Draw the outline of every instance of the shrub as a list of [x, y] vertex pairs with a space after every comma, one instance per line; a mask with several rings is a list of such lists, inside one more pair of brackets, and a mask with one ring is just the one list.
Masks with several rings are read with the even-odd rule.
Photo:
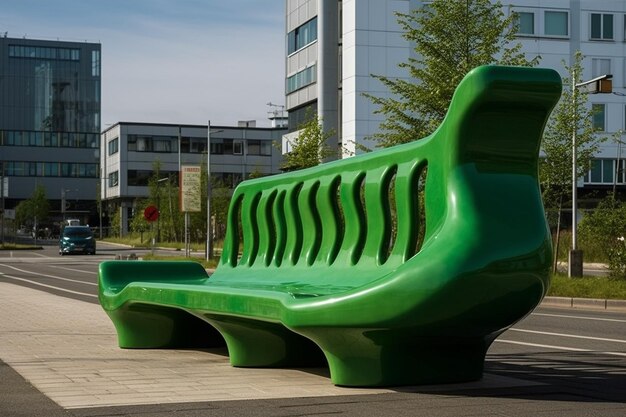
[[580, 223], [579, 228], [582, 240], [589, 242], [594, 242], [599, 246], [606, 257], [611, 276], [622, 279], [626, 278], [626, 246], [625, 242], [626, 230], [626, 204], [617, 200], [612, 196], [609, 196], [600, 202], [595, 211], [583, 217]]

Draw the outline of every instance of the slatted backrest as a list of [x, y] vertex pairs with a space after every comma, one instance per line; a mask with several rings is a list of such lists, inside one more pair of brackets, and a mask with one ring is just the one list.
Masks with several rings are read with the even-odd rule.
[[[457, 195], [472, 196], [471, 185], [458, 180], [459, 171], [470, 165], [484, 173], [504, 175], [515, 170], [536, 179], [539, 139], [546, 119], [560, 93], [560, 77], [552, 70], [493, 67], [481, 67], [471, 72], [459, 86], [443, 124], [433, 135], [415, 142], [299, 171], [244, 182], [235, 190], [230, 207], [222, 258], [214, 279], [269, 280], [280, 284], [304, 282], [314, 285], [359, 285], [381, 277], [416, 255], [424, 238], [426, 242], [441, 228]], [[426, 205], [421, 205], [420, 190], [425, 190]], [[455, 188], [450, 185], [450, 178], [455, 178]], [[481, 213], [467, 213], [475, 217]]]

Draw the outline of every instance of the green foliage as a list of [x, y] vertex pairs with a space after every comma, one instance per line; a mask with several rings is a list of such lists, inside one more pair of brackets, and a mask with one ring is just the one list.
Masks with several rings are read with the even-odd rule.
[[118, 207], [109, 214], [110, 222], [110, 237], [120, 237], [121, 223], [121, 212], [122, 208]]
[[336, 156], [337, 151], [328, 146], [327, 141], [330, 137], [334, 135], [334, 131], [324, 132], [320, 119], [315, 115], [309, 112], [306, 117], [307, 121], [299, 126], [299, 135], [291, 142], [292, 150], [288, 153], [284, 155], [284, 160], [281, 168], [285, 171], [292, 171], [306, 168], [316, 166], [323, 160], [332, 156]]
[[49, 202], [46, 196], [45, 187], [42, 185], [37, 185], [30, 199], [21, 201], [16, 207], [16, 223], [21, 224], [34, 225], [35, 221], [39, 223], [45, 222], [49, 216]]
[[600, 245], [607, 259], [611, 276], [617, 278], [626, 279], [626, 244], [625, 240], [626, 232], [626, 204], [616, 199], [611, 195], [599, 203], [598, 207], [591, 213], [585, 215], [580, 223], [579, 228], [581, 239], [587, 241], [593, 241]]
[[[146, 232], [150, 230], [150, 225], [144, 216], [144, 212], [145, 208], [149, 206], [148, 200], [144, 199], [136, 199], [134, 206], [134, 214], [130, 222], [130, 230], [134, 233], [139, 233], [141, 237]], [[146, 234], [145, 238], [148, 240], [150, 236]]]
[[597, 154], [600, 146], [604, 139], [594, 133], [592, 119], [593, 113], [587, 105], [587, 95], [579, 92], [575, 95], [575, 102], [572, 90], [572, 78], [577, 83], [581, 82], [583, 56], [580, 51], [575, 54], [573, 63], [570, 67], [563, 63], [569, 75], [563, 79], [564, 88], [561, 100], [553, 112], [545, 130], [542, 145], [542, 150], [545, 156], [541, 161], [539, 174], [544, 202], [548, 208], [559, 207], [571, 199], [572, 175], [572, 134], [576, 128], [577, 162], [577, 176], [581, 177], [588, 172], [593, 155]]
[[616, 280], [604, 277], [593, 277], [571, 278], [564, 275], [553, 275], [550, 288], [547, 295], [552, 296], [603, 299], [626, 299], [626, 280]]
[[432, 133], [443, 120], [455, 89], [466, 74], [477, 66], [496, 63], [504, 65], [535, 66], [539, 59], [527, 60], [521, 51], [521, 44], [512, 45], [518, 28], [515, 15], [506, 18], [499, 2], [494, 4], [489, 0], [472, 0], [460, 1], [436, 0], [427, 6], [413, 10], [410, 14], [396, 13], [404, 36], [413, 46], [416, 56], [399, 65], [408, 75], [407, 79], [373, 75], [392, 93], [392, 97], [383, 97], [367, 94], [371, 101], [379, 107], [376, 113], [385, 115], [385, 120], [380, 124], [381, 132], [372, 136], [379, 141], [379, 146], [387, 147], [420, 139]]

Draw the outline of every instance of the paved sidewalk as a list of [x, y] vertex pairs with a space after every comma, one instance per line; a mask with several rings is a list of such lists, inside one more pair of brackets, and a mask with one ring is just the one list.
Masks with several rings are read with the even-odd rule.
[[[225, 349], [197, 350], [131, 350], [118, 348], [114, 327], [99, 305], [62, 298], [39, 291], [0, 282], [0, 359], [9, 365], [36, 388], [62, 407], [75, 409], [88, 407], [196, 402], [369, 395], [398, 392], [396, 390], [343, 388], [334, 386], [331, 382], [326, 368], [294, 369], [231, 368]], [[533, 386], [541, 384], [505, 377], [486, 374], [482, 381], [468, 384], [420, 387], [420, 392], [454, 390]]]
[[338, 388], [331, 384], [324, 368], [307, 372], [293, 369], [244, 369], [230, 367], [225, 350], [125, 350], [118, 347], [114, 327], [102, 309], [97, 305], [76, 301], [5, 283], [0, 283], [0, 358], [46, 395], [64, 408], [76, 408], [106, 405], [116, 405], [297, 397], [371, 394], [390, 391], [382, 390]]
[[[356, 389], [335, 387], [331, 382], [326, 368], [305, 369], [243, 369], [230, 367], [225, 350], [125, 350], [118, 348], [114, 326], [98, 305], [59, 297], [36, 290], [0, 282], [0, 416], [88, 417], [117, 416], [227, 416], [238, 415], [263, 416], [324, 415], [328, 414], [386, 416], [392, 415], [409, 416], [417, 415], [450, 417], [462, 415], [489, 416], [531, 416], [556, 417], [566, 414], [573, 417], [590, 415], [623, 416], [626, 408], [621, 398], [621, 384], [603, 381], [611, 389], [606, 398], [595, 392], [588, 394], [585, 381], [561, 384], [562, 380], [552, 378], [543, 366], [551, 366], [541, 356], [536, 359], [540, 365], [538, 370], [520, 368], [505, 361], [487, 362], [494, 374], [486, 373], [481, 381], [475, 383], [381, 389]], [[514, 361], [523, 361], [524, 357], [514, 357]]]

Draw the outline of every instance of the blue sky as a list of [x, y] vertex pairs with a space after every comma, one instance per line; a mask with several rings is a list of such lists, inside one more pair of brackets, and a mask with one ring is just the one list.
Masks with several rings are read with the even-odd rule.
[[98, 42], [102, 44], [102, 128], [119, 121], [204, 124], [210, 119], [213, 125], [233, 125], [239, 120], [257, 120], [259, 126], [268, 126], [267, 114], [271, 109], [265, 103], [284, 104], [284, 0], [0, 0], [0, 35], [7, 31], [9, 37]]

